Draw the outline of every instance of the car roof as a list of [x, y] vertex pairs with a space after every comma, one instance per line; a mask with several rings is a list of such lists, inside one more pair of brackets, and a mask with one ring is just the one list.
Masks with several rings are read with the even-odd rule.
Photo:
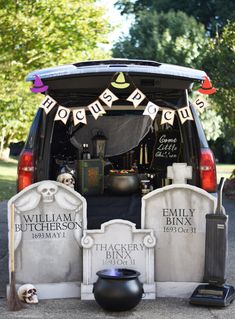
[[173, 78], [184, 79], [195, 81], [203, 81], [206, 74], [204, 71], [199, 70], [181, 66], [170, 64], [161, 63], [153, 61], [145, 60], [119, 59], [109, 59], [111, 60], [106, 60], [88, 61], [47, 68], [42, 69], [31, 72], [26, 76], [26, 81], [34, 81], [34, 76], [37, 75], [41, 77], [41, 79], [55, 79], [73, 76], [85, 75], [90, 74], [123, 72], [143, 74], [156, 75]]

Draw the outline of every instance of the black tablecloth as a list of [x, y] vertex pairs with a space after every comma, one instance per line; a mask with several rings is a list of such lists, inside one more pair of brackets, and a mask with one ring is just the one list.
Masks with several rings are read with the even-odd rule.
[[113, 219], [123, 219], [128, 220], [136, 224], [136, 228], [140, 228], [141, 224], [141, 195], [136, 194], [129, 196], [112, 196], [108, 195], [96, 196], [86, 196], [87, 204], [88, 229], [99, 229], [102, 223], [106, 222]]

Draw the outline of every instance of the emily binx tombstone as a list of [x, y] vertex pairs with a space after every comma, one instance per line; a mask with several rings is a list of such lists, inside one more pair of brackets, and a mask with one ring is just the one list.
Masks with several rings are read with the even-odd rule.
[[203, 280], [205, 256], [205, 246], [206, 214], [214, 212], [216, 200], [213, 196], [200, 188], [186, 184], [186, 180], [191, 178], [192, 172], [192, 168], [183, 163], [175, 163], [172, 167], [168, 167], [168, 178], [173, 178], [173, 184], [153, 191], [146, 195], [142, 199], [142, 228], [153, 229], [157, 242], [155, 249], [155, 279], [157, 283], [157, 296], [171, 296], [186, 297], [190, 295], [195, 287]]

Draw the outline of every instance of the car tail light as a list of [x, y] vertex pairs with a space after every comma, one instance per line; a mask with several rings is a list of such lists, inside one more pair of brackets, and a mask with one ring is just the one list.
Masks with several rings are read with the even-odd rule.
[[20, 156], [18, 164], [18, 191], [20, 191], [33, 183], [34, 173], [34, 166], [33, 155], [32, 151], [23, 151], [23, 152]]
[[216, 191], [217, 183], [216, 172], [216, 168], [214, 156], [211, 150], [209, 149], [201, 149], [200, 160], [200, 173], [201, 187], [205, 190], [209, 192], [214, 192]]

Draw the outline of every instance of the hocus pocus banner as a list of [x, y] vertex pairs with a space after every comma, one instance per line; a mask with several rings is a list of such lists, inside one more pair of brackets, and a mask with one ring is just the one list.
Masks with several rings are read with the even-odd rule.
[[[101, 116], [107, 113], [101, 103], [102, 102], [111, 109], [113, 102], [117, 101], [119, 98], [107, 88], [99, 97], [99, 98], [85, 108], [86, 107], [80, 108], [69, 108], [59, 105], [53, 98], [48, 95], [46, 95], [45, 99], [41, 102], [40, 108], [43, 108], [47, 115], [55, 106], [58, 106], [54, 121], [61, 121], [66, 124], [71, 113], [72, 113], [74, 125], [75, 126], [81, 123], [83, 124], [87, 124], [86, 113], [86, 109], [90, 111], [90, 112], [96, 120]], [[153, 121], [160, 109], [162, 111], [161, 120], [161, 124], [168, 124], [173, 125], [176, 114], [177, 114], [182, 124], [189, 120], [193, 120], [193, 116], [189, 104], [183, 107], [178, 109], [163, 108], [150, 101], [149, 100], [144, 110], [143, 115], [150, 116]], [[147, 98], [139, 89], [135, 89], [128, 97], [126, 100], [133, 103], [134, 108], [138, 108], [139, 105]], [[202, 113], [208, 105], [205, 99], [199, 96], [195, 99], [194, 104], [200, 113]]]

